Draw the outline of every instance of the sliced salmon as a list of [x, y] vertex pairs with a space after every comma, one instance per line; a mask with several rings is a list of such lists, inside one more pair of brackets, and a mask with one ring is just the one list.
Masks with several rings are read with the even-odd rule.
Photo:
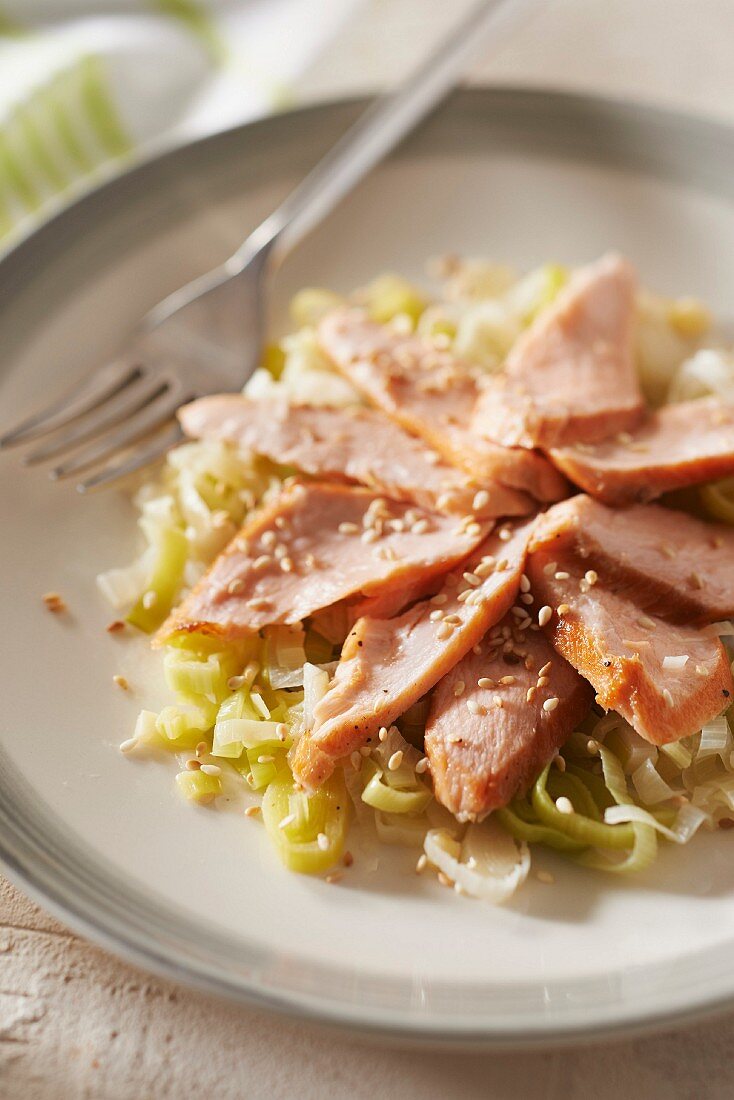
[[537, 447], [544, 448], [603, 439], [635, 426], [643, 416], [644, 406], [633, 359], [636, 276], [631, 266], [619, 256], [609, 255], [576, 272], [555, 300], [516, 341], [507, 358], [503, 374], [489, 378], [479, 397], [472, 425], [478, 433], [506, 446]]
[[706, 623], [734, 616], [734, 529], [723, 525], [704, 522], [688, 514], [657, 505], [634, 505], [624, 509], [612, 509], [588, 496], [582, 494], [553, 506], [540, 518], [533, 535], [531, 549], [543, 567], [557, 559], [567, 559], [569, 555], [578, 560], [582, 572], [615, 593], [627, 597], [639, 607], [672, 622], [689, 623]]
[[158, 632], [161, 640], [178, 631], [197, 631], [229, 639], [246, 636], [268, 624], [300, 622], [318, 610], [359, 594], [375, 597], [393, 589], [408, 589], [464, 559], [485, 536], [488, 528], [477, 522], [457, 523], [456, 517], [425, 513], [398, 502], [388, 502], [365, 489], [327, 484], [295, 482], [284, 488], [275, 501], [244, 527]]
[[[583, 568], [572, 558], [557, 561], [558, 569], [544, 568], [538, 555], [530, 555], [527, 564], [536, 610], [542, 622], [549, 615], [546, 630], [555, 649], [594, 686], [598, 704], [621, 714], [643, 738], [654, 744], [665, 744], [697, 732], [708, 721], [721, 713], [731, 703], [734, 684], [726, 652], [718, 638], [706, 636], [693, 626], [671, 624], [641, 611], [634, 603], [598, 584], [582, 592]], [[664, 665], [665, 657], [687, 657], [683, 667]], [[543, 615], [540, 605], [551, 610]]]
[[337, 761], [376, 738], [379, 728], [391, 724], [440, 680], [509, 609], [517, 592], [533, 523], [526, 523], [491, 534], [470, 559], [470, 569], [450, 574], [438, 595], [416, 604], [395, 619], [359, 619], [346, 641], [333, 683], [315, 709], [313, 728], [299, 740], [291, 763], [296, 776], [308, 789], [319, 786], [331, 773]]
[[460, 820], [475, 820], [504, 805], [530, 785], [590, 709], [594, 690], [553, 648], [542, 632], [530, 630], [524, 603], [519, 605], [485, 636], [480, 653], [471, 651], [440, 680], [433, 694], [425, 734], [425, 750], [430, 762], [435, 796]]
[[527, 514], [535, 509], [530, 499], [544, 502], [561, 499], [567, 492], [566, 483], [544, 456], [517, 448], [512, 450], [481, 439], [469, 429], [479, 389], [474, 373], [448, 352], [419, 337], [400, 335], [390, 328], [371, 322], [363, 310], [343, 309], [326, 316], [318, 328], [320, 344], [339, 370], [376, 405], [406, 430], [422, 438], [450, 463], [464, 470], [477, 480], [498, 483], [506, 489], [502, 515]]
[[340, 602], [315, 613], [311, 618], [311, 625], [328, 640], [335, 644], [342, 644], [357, 620], [364, 617], [389, 619], [398, 614], [413, 602], [435, 592], [441, 586], [442, 578], [439, 574], [426, 579], [421, 579], [412, 584], [386, 589], [374, 596], [359, 595]]
[[514, 499], [493, 482], [481, 483], [441, 459], [438, 453], [382, 414], [372, 409], [298, 406], [272, 398], [254, 400], [234, 393], [205, 397], [182, 407], [177, 414], [186, 434], [193, 438], [224, 440], [318, 478], [359, 482], [394, 499], [411, 501], [426, 509], [462, 515], [471, 513], [481, 517], [505, 515], [514, 508]]
[[593, 496], [612, 505], [651, 501], [670, 490], [695, 485], [734, 474], [734, 406], [724, 404], [718, 396], [663, 407], [650, 415], [634, 430], [598, 444], [583, 444], [551, 451], [552, 460], [577, 485]]

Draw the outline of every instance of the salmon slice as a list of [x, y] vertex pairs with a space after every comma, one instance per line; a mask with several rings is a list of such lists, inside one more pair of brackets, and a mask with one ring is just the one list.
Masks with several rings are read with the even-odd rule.
[[253, 400], [237, 394], [223, 394], [200, 399], [179, 409], [178, 417], [187, 435], [193, 438], [223, 440], [319, 478], [358, 482], [396, 499], [412, 502], [430, 510], [463, 515], [471, 513], [483, 518], [507, 514], [513, 503], [506, 492], [491, 481], [483, 484], [441, 460], [439, 454], [380, 413], [370, 409], [298, 406], [276, 399]]
[[555, 505], [540, 518], [533, 535], [531, 551], [537, 558], [537, 564], [544, 567], [556, 559], [574, 558], [584, 573], [618, 595], [624, 596], [639, 607], [672, 622], [689, 623], [706, 623], [734, 616], [734, 529], [723, 525], [704, 522], [687, 514], [656, 505], [634, 505], [624, 509], [612, 509], [584, 494]]
[[723, 404], [719, 397], [710, 397], [664, 407], [653, 413], [633, 431], [604, 442], [551, 450], [552, 461], [576, 484], [594, 497], [613, 505], [648, 502], [673, 489], [696, 485], [734, 474], [734, 406]]
[[436, 597], [419, 602], [395, 619], [360, 619], [347, 638], [331, 687], [315, 708], [313, 728], [301, 737], [293, 754], [292, 767], [297, 779], [308, 788], [316, 788], [329, 776], [338, 760], [373, 740], [381, 726], [389, 726], [443, 677], [509, 609], [516, 595], [533, 523], [518, 526], [504, 528], [490, 536], [470, 559], [470, 568], [462, 574], [450, 574]]
[[339, 370], [367, 397], [407, 431], [422, 438], [451, 464], [462, 469], [481, 482], [498, 482], [493, 491], [497, 495], [504, 489], [502, 503], [496, 505], [497, 514], [522, 515], [535, 510], [531, 499], [543, 502], [561, 499], [568, 492], [565, 481], [544, 456], [523, 450], [500, 447], [473, 434], [469, 428], [478, 394], [477, 382], [472, 371], [449, 353], [418, 337], [399, 335], [390, 328], [371, 322], [363, 310], [343, 309], [324, 317], [318, 329], [320, 345]]
[[[693, 626], [675, 625], [645, 614], [630, 601], [598, 584], [582, 592], [583, 569], [572, 558], [559, 562], [563, 578], [541, 565], [539, 555], [529, 555], [527, 567], [537, 608], [541, 604], [553, 610], [547, 625], [548, 635], [555, 649], [595, 687], [597, 703], [622, 715], [645, 740], [658, 745], [678, 740], [700, 730], [705, 723], [720, 714], [731, 702], [734, 683], [726, 652], [718, 638], [706, 636]], [[683, 667], [664, 666], [665, 657], [687, 657]]]
[[472, 426], [480, 434], [507, 447], [549, 447], [600, 440], [635, 426], [643, 416], [644, 407], [633, 360], [633, 327], [635, 311], [636, 276], [631, 266], [619, 256], [609, 255], [575, 273], [556, 299], [515, 342], [506, 361], [504, 374], [489, 378], [478, 400]]
[[207, 573], [160, 629], [159, 641], [178, 631], [199, 632], [231, 639], [249, 635], [267, 624], [299, 623], [314, 612], [355, 595], [376, 596], [394, 589], [408, 589], [464, 559], [487, 534], [487, 527], [475, 522], [457, 524], [456, 518], [422, 512], [398, 502], [388, 502], [365, 489], [325, 484], [296, 482], [284, 488], [275, 501], [248, 524], [215, 561]]
[[529, 630], [526, 609], [520, 604], [485, 636], [480, 654], [471, 651], [435, 686], [425, 733], [425, 750], [429, 759], [435, 795], [460, 820], [478, 820], [526, 790], [588, 712], [593, 699], [593, 689], [550, 644], [541, 632]]
[[317, 612], [312, 616], [310, 622], [314, 629], [333, 644], [342, 644], [357, 620], [364, 617], [377, 618], [391, 618], [398, 614], [413, 602], [435, 592], [441, 586], [442, 578], [439, 574], [405, 586], [387, 589], [374, 596], [359, 596], [348, 599]]

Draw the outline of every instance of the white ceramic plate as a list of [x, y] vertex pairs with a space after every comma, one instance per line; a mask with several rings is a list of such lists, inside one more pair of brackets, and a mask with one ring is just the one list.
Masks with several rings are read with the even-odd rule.
[[[95, 572], [131, 557], [135, 543], [131, 508], [116, 491], [81, 500], [72, 489], [50, 485], [41, 471], [22, 471], [16, 453], [0, 455], [0, 569], [3, 621], [0, 669], [0, 850], [12, 875], [77, 929], [137, 962], [234, 996], [366, 1030], [442, 1041], [524, 1043], [658, 1023], [728, 1002], [734, 993], [734, 865], [731, 834], [704, 835], [684, 851], [667, 848], [650, 875], [625, 883], [567, 866], [547, 855], [535, 859], [557, 877], [552, 887], [531, 879], [509, 907], [498, 909], [466, 900], [411, 872], [416, 854], [397, 851], [369, 876], [357, 864], [338, 888], [282, 871], [257, 821], [244, 818], [235, 802], [221, 812], [182, 805], [172, 788], [173, 765], [136, 762], [118, 753], [140, 703], [145, 663], [139, 651], [104, 633], [110, 614], [94, 587]], [[549, 258], [576, 264], [614, 246], [638, 262], [644, 281], [657, 289], [697, 294], [725, 313], [734, 297], [734, 137], [728, 129], [659, 112], [579, 98], [524, 92], [478, 91], [459, 94], [388, 164], [376, 172], [287, 265], [278, 280], [275, 323], [293, 289], [315, 283], [345, 290], [388, 268], [419, 277], [425, 257], [454, 250], [530, 266]], [[12, 421], [108, 356], [140, 315], [167, 292], [223, 259], [354, 117], [359, 105], [339, 104], [279, 117], [168, 154], [92, 194], [43, 228], [0, 264], [0, 407], [3, 421]], [[63, 593], [71, 613], [54, 618], [39, 599], [50, 588]], [[126, 670], [139, 695], [129, 699], [110, 683], [113, 672]]]

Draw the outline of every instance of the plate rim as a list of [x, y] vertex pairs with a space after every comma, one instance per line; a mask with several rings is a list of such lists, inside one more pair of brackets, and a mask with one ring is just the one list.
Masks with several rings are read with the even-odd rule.
[[[255, 980], [226, 981], [213, 967], [208, 972], [177, 954], [175, 944], [167, 945], [123, 925], [74, 890], [73, 873], [43, 866], [42, 858], [2, 806], [0, 818], [9, 827], [0, 831], [0, 861], [9, 878], [67, 926], [128, 962], [174, 981], [263, 1009], [273, 1010], [306, 1020], [404, 1043], [425, 1043], [453, 1047], [513, 1049], [554, 1046], [586, 1040], [617, 1039], [644, 1031], [661, 1030], [728, 1009], [734, 1002], [734, 979], [725, 992], [696, 994], [685, 1004], [636, 1011], [634, 1005], [610, 1006], [574, 1022], [555, 1022], [550, 1018], [537, 1019], [532, 1027], [505, 1029], [485, 1019], [474, 1028], [438, 1017], [409, 1016], [402, 1019], [380, 1020], [378, 1007], [350, 1006], [306, 996], [294, 989], [274, 992]], [[273, 140], [279, 129], [287, 132], [305, 120], [340, 114], [346, 117], [369, 104], [370, 96], [333, 99], [238, 125], [186, 143], [163, 142], [122, 172], [78, 194], [74, 201], [22, 236], [0, 260], [0, 298], [26, 286], [16, 273], [32, 274], [39, 256], [89, 213], [98, 220], [108, 202], [123, 203], [126, 193], [138, 193], [148, 176], [193, 154], [226, 145], [227, 141], [257, 142], [264, 132]], [[516, 86], [497, 86], [457, 90], [442, 110], [448, 112], [460, 105], [491, 115], [505, 106], [561, 115], [567, 112], [605, 116], [652, 130], [687, 131], [708, 146], [717, 143], [734, 154], [734, 124], [677, 110], [611, 97]]]

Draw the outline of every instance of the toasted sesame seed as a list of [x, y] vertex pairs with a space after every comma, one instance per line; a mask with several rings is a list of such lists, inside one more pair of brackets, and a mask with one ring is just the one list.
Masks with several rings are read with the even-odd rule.
[[587, 752], [591, 755], [598, 755], [600, 747], [599, 743], [595, 738], [591, 738], [587, 741], [586, 746]]
[[466, 708], [471, 714], [476, 716], [486, 712], [484, 709], [475, 699], [471, 699], [466, 700]]
[[538, 677], [536, 686], [539, 688], [547, 686], [549, 682], [549, 677], [539, 675]]
[[473, 572], [463, 572], [463, 580], [473, 588], [477, 587], [482, 584], [482, 579]]
[[534, 686], [531, 686], [526, 693], [526, 703], [531, 703], [533, 700], [538, 689]]
[[382, 725], [378, 732], [378, 738], [380, 742], [384, 742], [388, 735], [388, 731], [386, 727]]
[[566, 771], [566, 762], [564, 757], [558, 752], [553, 759], [553, 763], [558, 770], [562, 773]]
[[200, 741], [196, 746], [195, 751], [195, 755], [199, 758], [206, 755], [209, 751], [209, 747], [208, 743], [204, 741]]
[[279, 828], [284, 829], [295, 822], [296, 818], [295, 813], [290, 813], [282, 818], [279, 823]]
[[512, 536], [512, 533], [510, 529], [506, 527], [501, 527], [498, 532], [498, 537], [500, 540], [505, 542], [510, 540]]
[[474, 496], [472, 504], [472, 508], [475, 512], [479, 511], [488, 505], [490, 497], [489, 493], [486, 489], [481, 489]]
[[421, 854], [416, 863], [415, 870], [417, 874], [421, 874], [426, 868], [428, 863], [427, 857], [425, 853]]
[[594, 586], [598, 581], [598, 573], [594, 570], [588, 570], [585, 574], [584, 578], [589, 585]]
[[539, 671], [538, 675], [543, 676], [548, 674], [550, 670], [552, 665], [552, 661], [548, 661]]
[[424, 756], [417, 762], [415, 766], [415, 770], [416, 774], [423, 774], [428, 771], [430, 766], [430, 762], [428, 758]]
[[540, 870], [536, 873], [536, 877], [539, 882], [546, 884], [553, 884], [555, 880], [554, 876], [549, 872], [544, 870]]
[[554, 574], [557, 569], [557, 562], [549, 562], [543, 567], [543, 571], [544, 575], [549, 576], [550, 574]]
[[109, 623], [106, 629], [108, 633], [117, 633], [121, 631], [125, 630], [126, 625], [124, 621], [120, 620], [116, 620]]
[[566, 571], [557, 571], [554, 575], [556, 580], [568, 580], [570, 577], [570, 573]]
[[200, 765], [200, 770], [205, 774], [212, 776], [217, 776], [221, 774], [221, 767], [217, 765], [205, 763]]
[[348, 521], [339, 522], [338, 529], [339, 533], [346, 535], [351, 535], [358, 534], [360, 529], [356, 523]]
[[401, 765], [403, 761], [403, 750], [398, 750], [390, 756], [388, 763], [388, 768], [391, 772], [397, 770]]
[[522, 603], [528, 606], [532, 605], [534, 601], [534, 596], [530, 593], [522, 593], [520, 597]]
[[59, 613], [65, 611], [67, 605], [58, 592], [50, 592], [43, 595], [42, 599], [48, 610], [54, 613]]
[[458, 602], [463, 603], [467, 602], [474, 593], [474, 589], [468, 588], [458, 593], [457, 598]]
[[130, 687], [128, 680], [123, 676], [118, 674], [114, 674], [112, 678], [113, 682], [119, 687], [123, 690], [127, 691]]
[[570, 799], [565, 796], [560, 796], [555, 803], [556, 808], [561, 814], [570, 815], [574, 813], [574, 808]]
[[516, 677], [513, 675], [507, 675], [500, 678], [499, 683], [502, 685], [513, 685], [516, 681]]
[[674, 701], [671, 693], [668, 688], [663, 688], [662, 692], [662, 696], [667, 705], [672, 707], [674, 705]]
[[546, 625], [550, 620], [552, 616], [552, 610], [550, 606], [544, 605], [538, 613], [537, 621], [541, 627]]
[[462, 680], [460, 680], [455, 683], [453, 690], [454, 697], [460, 697], [464, 693], [465, 689], [465, 682]]
[[477, 686], [481, 688], [491, 688], [495, 687], [495, 682], [493, 679], [486, 677], [480, 677], [477, 682]]
[[119, 750], [123, 753], [127, 753], [134, 749], [138, 743], [138, 739], [134, 736], [123, 741], [119, 746]]
[[444, 616], [444, 622], [450, 625], [459, 625], [463, 622], [460, 616], [456, 614], [449, 614]]
[[555, 710], [559, 704], [559, 697], [550, 697], [544, 701], [543, 705], [543, 709], [547, 714]]
[[267, 549], [273, 549], [277, 541], [277, 537], [274, 531], [270, 530], [266, 530], [262, 535], [260, 541], [263, 546]]
[[450, 637], [452, 633], [452, 628], [450, 624], [442, 622], [439, 626], [436, 632], [436, 637], [440, 640], [444, 640]]
[[522, 593], [528, 593], [531, 587], [529, 579], [526, 574], [522, 574], [520, 578], [519, 586]]
[[294, 568], [294, 564], [292, 560], [289, 556], [285, 556], [280, 559], [280, 567], [283, 572], [288, 573], [293, 572]]
[[185, 766], [187, 770], [195, 771], [200, 770], [201, 764], [199, 760], [195, 758], [191, 758], [186, 761]]
[[557, 613], [559, 616], [563, 616], [567, 614], [571, 610], [570, 605], [566, 603], [563, 603], [559, 605], [558, 604]]
[[145, 609], [150, 609], [156, 605], [158, 597], [156, 592], [152, 590], [147, 590], [142, 597], [142, 604]]
[[502, 709], [504, 704], [502, 698], [498, 695], [493, 696], [493, 702], [494, 706], [498, 709]]
[[476, 645], [472, 647], [472, 652], [477, 656], [482, 654], [482, 647], [481, 643], [477, 643]]
[[274, 762], [275, 758], [272, 754], [263, 754], [258, 756], [257, 761], [260, 764], [266, 764]]
[[261, 813], [261, 807], [257, 805], [253, 805], [246, 808], [244, 812], [246, 817], [253, 817]]
[[437, 875], [438, 882], [443, 886], [447, 887], [452, 888], [454, 884], [450, 878], [443, 872], [439, 871]]
[[362, 543], [369, 544], [376, 542], [380, 537], [380, 532], [375, 526], [364, 531], [361, 536]]
[[430, 524], [427, 518], [422, 518], [413, 523], [411, 529], [411, 533], [416, 534], [421, 534], [426, 533], [429, 529]]
[[[261, 554], [253, 562], [253, 569], [256, 570], [263, 568], [271, 563], [273, 559], [271, 555], [267, 554]], [[238, 582], [240, 587], [243, 582]], [[232, 582], [233, 585], [236, 582]]]

